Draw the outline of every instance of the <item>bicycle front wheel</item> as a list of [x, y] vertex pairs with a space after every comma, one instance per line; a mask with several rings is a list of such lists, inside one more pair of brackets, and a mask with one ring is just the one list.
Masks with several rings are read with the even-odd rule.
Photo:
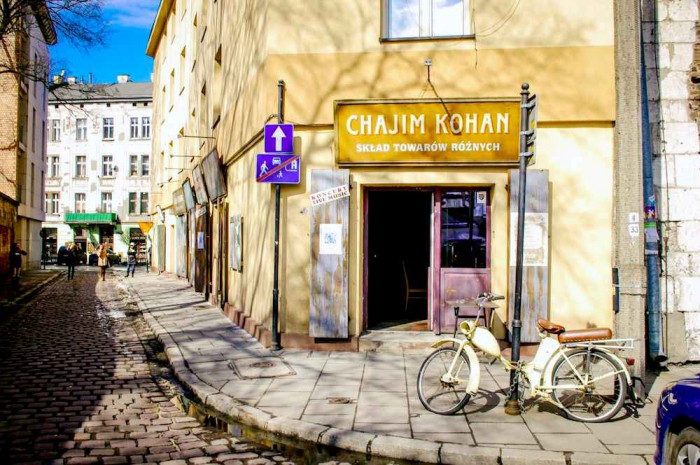
[[[452, 347], [445, 347], [434, 351], [423, 363], [420, 368], [417, 380], [417, 389], [419, 398], [423, 406], [428, 410], [436, 414], [449, 415], [458, 411], [468, 402], [471, 396], [465, 390], [471, 375], [471, 370], [469, 361], [465, 354]], [[456, 358], [455, 366], [450, 374], [450, 367]]]
[[622, 367], [607, 353], [596, 350], [588, 350], [584, 348], [567, 353], [565, 357], [558, 361], [553, 370], [553, 396], [570, 419], [585, 422], [604, 422], [613, 417], [622, 407], [626, 394], [627, 384]]

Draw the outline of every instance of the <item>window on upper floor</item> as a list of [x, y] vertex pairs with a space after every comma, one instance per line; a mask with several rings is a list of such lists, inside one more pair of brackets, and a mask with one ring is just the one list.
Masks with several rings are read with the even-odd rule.
[[59, 177], [60, 175], [60, 160], [59, 156], [51, 156], [48, 158], [49, 164], [49, 177], [54, 178]]
[[139, 159], [138, 155], [130, 155], [129, 174], [129, 176], [138, 176], [139, 172]]
[[111, 118], [103, 118], [103, 139], [110, 140], [114, 139], [114, 118], [109, 117]]
[[101, 208], [102, 212], [111, 212], [112, 210], [112, 193], [110, 192], [102, 192], [101, 195]]
[[141, 120], [141, 137], [145, 139], [146, 139], [150, 138], [151, 132], [151, 118], [149, 117], [142, 117]]
[[130, 137], [131, 139], [135, 139], [139, 138], [139, 128], [138, 117], [131, 117], [130, 120]]
[[86, 211], [86, 194], [84, 193], [76, 193], [75, 196], [75, 213], [85, 213]]
[[470, 0], [382, 0], [383, 16], [383, 25], [382, 38], [386, 40], [399, 39], [421, 39], [459, 37], [469, 36], [473, 34], [471, 26]]
[[45, 193], [45, 212], [48, 214], [59, 214], [59, 207], [60, 193]]
[[102, 176], [107, 177], [114, 177], [114, 172], [113, 159], [112, 155], [102, 155]]
[[81, 178], [85, 178], [87, 174], [86, 173], [86, 156], [84, 155], [77, 155], [76, 157], [75, 168], [75, 177]]
[[51, 119], [49, 125], [50, 123], [49, 136], [49, 142], [59, 142], [61, 138], [61, 134], [60, 119]]
[[87, 118], [77, 118], [76, 121], [76, 141], [83, 141], [87, 140]]
[[149, 163], [150, 158], [149, 155], [142, 155], [141, 160], [141, 175], [144, 176], [149, 176], [150, 172], [150, 161]]
[[140, 193], [140, 214], [144, 215], [148, 213], [149, 211], [149, 195], [150, 194], [144, 192]]

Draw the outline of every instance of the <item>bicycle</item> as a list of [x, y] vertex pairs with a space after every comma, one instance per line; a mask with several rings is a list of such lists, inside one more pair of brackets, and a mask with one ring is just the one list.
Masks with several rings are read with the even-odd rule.
[[[528, 398], [549, 400], [563, 410], [568, 418], [583, 422], [604, 422], [615, 416], [622, 406], [627, 395], [632, 398], [634, 407], [638, 404], [631, 376], [625, 364], [612, 350], [633, 348], [634, 339], [612, 339], [612, 331], [607, 328], [596, 328], [568, 331], [564, 327], [545, 320], [538, 320], [538, 330], [541, 341], [534, 358], [531, 362], [514, 364], [502, 356], [498, 341], [488, 329], [478, 326], [479, 318], [484, 306], [497, 307], [493, 302], [505, 297], [485, 292], [473, 300], [478, 309], [475, 319], [463, 321], [459, 326], [464, 339], [446, 338], [436, 342], [431, 346], [437, 349], [426, 358], [419, 370], [417, 384], [419, 399], [426, 409], [437, 414], [450, 415], [463, 408], [478, 391], [480, 380], [480, 367], [475, 349], [495, 358], [508, 371], [514, 372], [514, 377], [524, 381], [523, 392], [518, 391], [518, 399], [522, 405], [524, 395], [529, 386]], [[628, 360], [628, 364], [633, 364], [633, 360]]]

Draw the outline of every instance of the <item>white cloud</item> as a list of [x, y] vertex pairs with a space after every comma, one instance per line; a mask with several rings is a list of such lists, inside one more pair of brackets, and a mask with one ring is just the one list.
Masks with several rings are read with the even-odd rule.
[[104, 4], [106, 16], [109, 22], [113, 24], [128, 27], [150, 29], [153, 23], [160, 1], [158, 0], [141, 0], [137, 1], [131, 0], [105, 0]]

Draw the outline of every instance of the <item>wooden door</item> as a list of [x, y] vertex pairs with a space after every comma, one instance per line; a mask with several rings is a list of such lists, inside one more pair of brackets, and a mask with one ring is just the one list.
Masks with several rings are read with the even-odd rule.
[[433, 328], [436, 333], [453, 331], [455, 322], [454, 309], [445, 304], [445, 300], [468, 299], [490, 290], [490, 209], [488, 188], [445, 188], [437, 190], [435, 206], [434, 261], [436, 265], [433, 288], [439, 291], [434, 293], [433, 302], [434, 309]]

